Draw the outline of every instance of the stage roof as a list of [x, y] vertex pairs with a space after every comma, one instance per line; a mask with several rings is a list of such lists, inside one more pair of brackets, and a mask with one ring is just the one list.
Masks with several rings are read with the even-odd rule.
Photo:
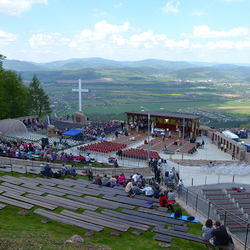
[[144, 110], [146, 111], [136, 111], [124, 112], [128, 115], [133, 115], [148, 116], [149, 113], [151, 117], [158, 117], [178, 119], [185, 119], [183, 118], [190, 120], [194, 120], [200, 118], [201, 118], [201, 116], [191, 115], [181, 114], [169, 113], [150, 111]]

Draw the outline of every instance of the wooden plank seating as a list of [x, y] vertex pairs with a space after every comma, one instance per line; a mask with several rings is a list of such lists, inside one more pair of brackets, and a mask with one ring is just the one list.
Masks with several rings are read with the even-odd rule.
[[82, 203], [77, 201], [73, 201], [67, 198], [63, 198], [51, 195], [47, 195], [46, 197], [51, 199], [51, 200], [55, 199], [56, 201], [65, 202], [68, 204], [78, 207], [79, 206], [80, 208], [87, 209], [92, 211], [96, 211], [99, 207], [98, 206], [94, 206], [85, 204]]
[[[154, 232], [167, 235], [169, 236], [176, 237], [182, 239], [187, 239], [185, 240], [193, 241], [198, 243], [205, 244], [209, 246], [211, 246], [211, 244], [207, 241], [202, 238], [202, 236], [195, 235], [183, 232], [174, 231], [166, 229], [160, 228], [156, 228], [156, 226], [153, 230], [153, 232]], [[232, 250], [235, 248], [228, 246], [222, 246], [216, 245], [218, 246], [213, 246], [220, 249], [230, 250]]]
[[125, 196], [127, 196], [127, 192], [126, 194], [125, 189], [124, 190], [116, 189], [109, 187], [102, 186], [102, 187], [99, 186], [95, 184], [89, 184], [88, 187], [89, 188], [97, 190], [101, 192], [105, 195], [106, 194], [110, 195], [111, 194], [115, 195], [117, 194]]
[[188, 231], [188, 227], [181, 226], [175, 225], [174, 225], [173, 229], [176, 231], [187, 232]]
[[57, 206], [43, 202], [38, 201], [33, 199], [29, 199], [29, 198], [17, 195], [13, 193], [7, 192], [9, 193], [6, 193], [2, 194], [7, 197], [12, 198], [16, 200], [18, 200], [28, 203], [51, 210], [55, 210], [57, 207]]
[[233, 192], [229, 192], [227, 193], [231, 196], [229, 197], [234, 196], [238, 196], [243, 195], [250, 196], [250, 192], [235, 192], [231, 191]]
[[47, 218], [53, 220], [66, 224], [68, 224], [74, 226], [75, 226], [89, 230], [92, 230], [97, 232], [101, 232], [104, 228], [103, 226], [99, 226], [91, 224], [91, 223], [80, 221], [76, 219], [66, 217], [62, 215], [58, 214], [48, 211], [41, 209], [36, 209], [34, 212], [34, 214]]
[[40, 178], [39, 177], [34, 179], [26, 177], [22, 177], [18, 178], [26, 182], [23, 183], [30, 182], [34, 182], [40, 184], [45, 184], [49, 186], [56, 186], [56, 184], [51, 182], [50, 181], [46, 179]]
[[[228, 191], [232, 191], [237, 192], [237, 190], [231, 188], [227, 188], [224, 190]], [[241, 192], [243, 192], [247, 189], [244, 188], [239, 190], [241, 190]]]
[[4, 182], [4, 183], [1, 184], [1, 186], [5, 186], [13, 189], [14, 190], [22, 191], [25, 192], [33, 194], [42, 195], [46, 192], [36, 190], [29, 188], [27, 188], [19, 186], [9, 183]]
[[132, 206], [130, 205], [117, 202], [109, 201], [110, 200], [105, 200], [98, 198], [88, 196], [84, 197], [88, 200], [95, 201], [95, 202], [104, 203], [108, 205], [111, 204], [118, 205], [120, 207], [128, 209], [135, 209], [135, 206]]
[[35, 205], [28, 204], [23, 202], [17, 201], [13, 199], [2, 196], [0, 196], [0, 202], [10, 205], [18, 207], [29, 210], [33, 208], [34, 206]]
[[222, 189], [220, 188], [216, 188], [212, 189], [202, 189], [203, 192], [207, 192], [218, 191], [222, 191]]
[[149, 209], [141, 207], [136, 211], [147, 213], [148, 213], [164, 217], [170, 217], [171, 214], [169, 213], [158, 211], [154, 209]]
[[158, 203], [159, 203], [159, 199], [157, 198], [149, 197], [142, 195], [135, 195], [135, 197], [134, 198], [142, 200], [151, 201]]
[[226, 201], [231, 199], [228, 197], [212, 197], [210, 198], [211, 197], [207, 198], [212, 201], [216, 200], [220, 200], [223, 201], [221, 200]]
[[239, 206], [246, 204], [249, 204], [250, 206], [250, 200], [238, 200], [235, 202], [239, 204]]
[[241, 205], [240, 209], [241, 209], [242, 212], [246, 212], [247, 213], [250, 209], [250, 205]]
[[[80, 192], [83, 194], [80, 196], [85, 195], [98, 196], [102, 195], [100, 194], [102, 193], [97, 190], [90, 189], [86, 188], [83, 187], [85, 186], [76, 185], [72, 187], [71, 190], [73, 191]], [[62, 185], [58, 185], [57, 188], [63, 188], [63, 186]]]
[[[243, 213], [241, 212], [231, 212], [226, 214], [228, 215], [226, 216], [235, 216], [233, 215], [239, 216], [243, 216]], [[225, 215], [225, 210], [224, 212], [220, 212], [219, 210], [218, 215], [220, 215], [220, 217], [224, 217]]]
[[[14, 189], [3, 186], [0, 185], [0, 190], [1, 194], [3, 192], [13, 192], [13, 190]], [[16, 190], [15, 190], [15, 193], [19, 195], [23, 195], [27, 192]]]
[[234, 204], [234, 202], [230, 201], [225, 201], [227, 202], [221, 201], [222, 202], [218, 201], [213, 201], [214, 204], [221, 206], [230, 206]]
[[167, 212], [169, 209], [166, 207], [158, 207], [157, 209], [162, 212]]
[[66, 193], [59, 190], [58, 192], [57, 189], [46, 188], [47, 186], [46, 187], [42, 186], [44, 187], [41, 186], [37, 187], [39, 186], [34, 186], [33, 183], [28, 183], [21, 185], [30, 188], [34, 190], [41, 191], [45, 193], [51, 194], [53, 195], [62, 196], [66, 195]]
[[148, 219], [136, 216], [125, 214], [124, 214], [110, 210], [106, 209], [105, 209], [101, 211], [101, 214], [103, 214], [114, 217], [129, 221], [136, 222], [134, 223], [139, 223], [151, 226], [155, 226], [164, 227], [166, 226], [166, 223], [161, 221], [157, 221], [150, 219]]
[[119, 204], [113, 203], [107, 203], [101, 201], [103, 200], [99, 199], [97, 200], [93, 200], [86, 198], [86, 197], [90, 197], [88, 196], [85, 197], [83, 198], [71, 195], [68, 195], [67, 198], [73, 200], [92, 205], [105, 208], [113, 209], [115, 210], [119, 208]]
[[172, 241], [172, 237], [160, 234], [157, 234], [153, 237], [155, 238], [153, 239], [158, 241], [170, 243]]
[[129, 231], [127, 230], [131, 227], [129, 225], [125, 224], [118, 223], [101, 219], [97, 217], [94, 216], [96, 215], [84, 214], [74, 213], [74, 212], [66, 210], [64, 210], [59, 213], [62, 215], [79, 220], [81, 220], [87, 222], [91, 221], [91, 223], [98, 225], [104, 225], [105, 227], [120, 231], [124, 232]]
[[246, 196], [241, 195], [237, 196], [233, 196], [233, 198], [231, 195], [232, 199], [237, 200], [247, 199], [245, 200], [250, 199], [250, 196]]
[[146, 201], [138, 200], [133, 198], [120, 196], [119, 195], [115, 197], [107, 196], [109, 195], [105, 195], [101, 198], [104, 199], [111, 200], [113, 201], [120, 202], [133, 205], [138, 206], [149, 208], [153, 205], [150, 205], [146, 204]]
[[19, 185], [23, 183], [20, 179], [19, 181], [19, 178], [16, 178], [12, 177], [14, 178], [9, 178], [5, 176], [1, 176], [3, 177], [0, 177], [0, 181], [2, 181], [10, 183], [15, 185]]
[[124, 220], [105, 215], [104, 214], [96, 213], [86, 210], [82, 213], [84, 214], [88, 214], [95, 217], [100, 218], [104, 220], [110, 221], [123, 224], [126, 225], [126, 224], [131, 227], [135, 229], [141, 230], [144, 231], [148, 231], [150, 228], [150, 226], [138, 223], [133, 222], [129, 222], [126, 220]]
[[212, 193], [204, 193], [204, 196], [208, 197], [209, 196], [226, 196], [226, 194], [225, 193], [221, 193], [217, 192], [219, 193], [214, 192]]
[[243, 222], [248, 223], [248, 219], [246, 218], [239, 218], [235, 217], [237, 218], [230, 217], [226, 217], [226, 221], [224, 218], [224, 223], [227, 225], [233, 223], [234, 223], [234, 224], [238, 222], [239, 223], [245, 223]]
[[27, 194], [26, 197], [28, 198], [37, 200], [43, 202], [58, 206], [59, 207], [60, 207], [75, 211], [79, 209], [80, 208], [80, 204], [79, 206], [73, 205], [70, 203], [70, 200], [66, 199], [62, 202], [52, 198], [52, 199], [46, 196], [39, 196], [31, 194]]
[[203, 194], [207, 193], [216, 192], [220, 192], [223, 190], [220, 188], [215, 188], [213, 189], [201, 189], [201, 190]]
[[0, 205], [0, 210], [4, 209], [6, 206], [7, 205], [1, 204]]
[[161, 228], [155, 227], [154, 229], [153, 227], [153, 232], [154, 232], [167, 235], [170, 236], [179, 238], [188, 240], [193, 241], [204, 244], [209, 244], [209, 242], [204, 240], [202, 237], [202, 236], [195, 235], [183, 232], [170, 230], [168, 229]]
[[169, 218], [162, 217], [150, 214], [145, 213], [132, 210], [124, 209], [120, 212], [124, 213], [137, 216], [140, 217], [142, 217], [158, 221], [161, 221], [175, 225], [183, 225], [183, 221], [179, 220], [177, 220]]
[[238, 230], [241, 229], [246, 230], [247, 228], [247, 224], [229, 224], [225, 226], [228, 227], [229, 230], [234, 230], [234, 229]]
[[[63, 194], [63, 196], [67, 194], [74, 194], [74, 195], [76, 194], [72, 191], [67, 190], [63, 189], [63, 190], [56, 187], [53, 187], [45, 185], [41, 185], [40, 187], [45, 189], [48, 190], [56, 191], [57, 192]], [[77, 196], [83, 196], [77, 192], [76, 193]]]
[[230, 212], [233, 211], [237, 211], [239, 208], [236, 206], [226, 206], [226, 208], [221, 206], [216, 206], [215, 204], [214, 209], [218, 210], [216, 211], [220, 211], [224, 212], [225, 210], [229, 210]]
[[59, 185], [56, 187], [51, 187], [43, 185], [41, 185], [41, 187], [45, 187], [51, 189], [49, 190], [54, 190], [68, 194], [74, 195], [77, 196], [81, 196], [85, 193], [81, 192], [78, 188], [78, 190], [68, 187], [60, 185]]

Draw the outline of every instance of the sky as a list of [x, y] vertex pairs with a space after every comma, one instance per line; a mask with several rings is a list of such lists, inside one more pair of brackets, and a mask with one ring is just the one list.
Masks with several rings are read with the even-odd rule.
[[0, 53], [11, 59], [41, 63], [74, 58], [83, 58], [98, 57], [120, 61], [134, 61], [152, 58], [173, 61], [209, 62], [226, 63], [250, 63], [250, 0], [160, 0], [154, 1], [148, 0], [11, 0], [0, 0]]

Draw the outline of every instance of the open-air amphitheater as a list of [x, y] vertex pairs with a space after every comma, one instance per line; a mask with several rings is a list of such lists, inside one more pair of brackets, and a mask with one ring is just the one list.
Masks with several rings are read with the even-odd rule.
[[[163, 141], [161, 137], [154, 138], [150, 135], [149, 145], [143, 142], [148, 139], [148, 133], [129, 131], [128, 136], [120, 135], [116, 138], [113, 131], [107, 135], [107, 142], [94, 141], [81, 143], [72, 139], [67, 139], [68, 143], [72, 147], [64, 151], [75, 156], [80, 153], [85, 156], [89, 153], [99, 163], [108, 165], [110, 157], [117, 158], [119, 163], [119, 169], [109, 166], [105, 168], [93, 168], [94, 176], [98, 173], [101, 177], [105, 174], [109, 176], [123, 172], [127, 178], [137, 172], [143, 175], [148, 179], [153, 176], [151, 169], [147, 166], [148, 148], [151, 158], [163, 158], [164, 175], [173, 167], [180, 172], [180, 176], [183, 180], [185, 185], [181, 193], [176, 192], [178, 204], [191, 215], [197, 217], [203, 225], [206, 219], [220, 220], [227, 228], [234, 240], [236, 249], [250, 249], [249, 234], [250, 194], [249, 176], [250, 172], [249, 161], [250, 159], [245, 147], [229, 139], [219, 132], [208, 127], [200, 126], [200, 135], [195, 139], [199, 142], [205, 141], [204, 148], [197, 148], [195, 144], [186, 139], [182, 145], [182, 139], [173, 133], [172, 137]], [[170, 243], [174, 239], [183, 239], [200, 243], [202, 248], [207, 242], [200, 236], [188, 233], [188, 228], [192, 226], [192, 222], [185, 223], [181, 220], [170, 218], [170, 213], [166, 213], [166, 209], [159, 207], [158, 199], [142, 196], [128, 197], [123, 188], [119, 187], [100, 187], [83, 179], [81, 175], [85, 167], [77, 167], [80, 162], [74, 161], [65, 164], [75, 164], [80, 178], [74, 179], [48, 179], [39, 177], [41, 164], [39, 157], [30, 158], [25, 160], [12, 157], [2, 156], [0, 160], [0, 165], [6, 168], [0, 168], [2, 173], [0, 179], [0, 202], [1, 209], [8, 209], [8, 206], [14, 206], [33, 211], [36, 214], [56, 221], [99, 232], [105, 227], [124, 232], [131, 228], [148, 231], [151, 226], [155, 233], [154, 240]], [[28, 132], [16, 132], [1, 134], [10, 141], [16, 137], [21, 137], [27, 142], [31, 142], [38, 146], [46, 135]], [[218, 140], [227, 145], [227, 153], [222, 152], [217, 147]], [[55, 172], [61, 168], [61, 164], [57, 161], [50, 164]], [[55, 141], [59, 143], [59, 137], [55, 136], [48, 138], [50, 145]], [[58, 206], [65, 209], [59, 214], [53, 212]], [[81, 216], [75, 212], [80, 208], [86, 209]], [[122, 150], [122, 158], [118, 158], [117, 154], [118, 149]], [[13, 172], [20, 173], [20, 178], [13, 177]], [[100, 213], [94, 212], [100, 207], [105, 209]], [[241, 187], [240, 192], [235, 191], [232, 187]], [[32, 174], [35, 178], [24, 177], [28, 174]], [[230, 155], [235, 151], [235, 161]], [[116, 211], [119, 207], [123, 209], [121, 213]], [[209, 142], [212, 135], [214, 139], [213, 143]], [[172, 225], [171, 229], [166, 229], [168, 225]], [[34, 206], [40, 207], [34, 210]]]

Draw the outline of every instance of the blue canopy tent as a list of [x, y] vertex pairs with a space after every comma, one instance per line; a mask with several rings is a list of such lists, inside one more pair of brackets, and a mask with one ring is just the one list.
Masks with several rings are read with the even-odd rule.
[[72, 129], [64, 133], [63, 134], [63, 135], [72, 136], [73, 137], [80, 134], [81, 133], [85, 131], [81, 130], [80, 130], [72, 128]]

